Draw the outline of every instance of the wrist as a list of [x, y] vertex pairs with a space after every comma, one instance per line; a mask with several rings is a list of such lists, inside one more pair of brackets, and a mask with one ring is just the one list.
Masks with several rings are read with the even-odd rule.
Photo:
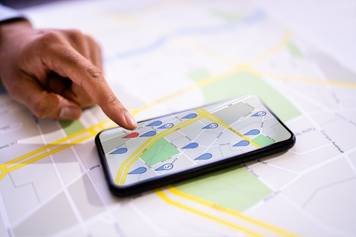
[[26, 31], [32, 30], [32, 26], [30, 22], [28, 20], [20, 18], [20, 19], [17, 18], [15, 19], [3, 22], [0, 23], [0, 34], [1, 40], [0, 42], [5, 42], [2, 40], [5, 40], [14, 36], [25, 32]]
[[33, 29], [31, 23], [25, 19], [16, 19], [18, 20], [13, 20], [0, 23], [0, 78], [1, 78], [4, 70], [10, 59], [12, 59], [19, 51], [22, 46], [22, 42], [26, 37], [25, 35], [30, 33]]
[[8, 50], [6, 50], [9, 44], [12, 44], [23, 36], [23, 35], [28, 33], [33, 30], [31, 23], [28, 20], [24, 19], [15, 19], [13, 20], [6, 21], [0, 23], [0, 59], [3, 59], [3, 54]]

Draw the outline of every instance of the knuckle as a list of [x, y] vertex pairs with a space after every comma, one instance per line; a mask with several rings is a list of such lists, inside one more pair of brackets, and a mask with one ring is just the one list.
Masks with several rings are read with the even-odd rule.
[[46, 52], [51, 51], [57, 47], [58, 45], [62, 43], [62, 37], [60, 33], [61, 32], [51, 31], [47, 31], [45, 32], [34, 41], [34, 45], [33, 45], [36, 50], [40, 50]]
[[82, 36], [83, 34], [80, 30], [76, 29], [69, 29], [65, 31], [68, 35], [73, 36]]
[[118, 102], [117, 98], [113, 95], [109, 95], [111, 96], [108, 96], [107, 101], [107, 103], [113, 105], [113, 104], [117, 104]]
[[99, 53], [101, 54], [101, 48], [99, 44], [92, 36], [88, 35], [86, 36], [88, 40], [89, 41], [91, 46]]
[[61, 41], [61, 36], [59, 32], [53, 31], [47, 31], [41, 35], [38, 40], [38, 43], [44, 46], [49, 45], [53, 43], [56, 43]]
[[96, 67], [91, 67], [87, 68], [87, 71], [90, 76], [91, 79], [96, 80], [99, 82], [103, 81], [102, 78], [103, 80], [102, 74], [102, 70], [100, 68]]
[[106, 100], [106, 104], [110, 106], [117, 106], [122, 110], [126, 110], [122, 105], [120, 101], [118, 99], [114, 94], [112, 94], [108, 96]]
[[82, 41], [83, 37], [83, 33], [79, 30], [75, 29], [71, 29], [69, 30], [65, 30], [65, 33], [69, 39], [73, 41], [78, 42]]
[[91, 36], [90, 35], [86, 35], [87, 40], [93, 45], [98, 45], [97, 41]]

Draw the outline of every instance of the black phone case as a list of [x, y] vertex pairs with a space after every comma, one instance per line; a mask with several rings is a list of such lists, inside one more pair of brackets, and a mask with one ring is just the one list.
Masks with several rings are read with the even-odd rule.
[[[110, 191], [116, 196], [123, 197], [140, 193], [188, 179], [203, 175], [215, 171], [221, 170], [228, 167], [240, 165], [244, 163], [262, 158], [266, 158], [271, 155], [285, 151], [292, 147], [295, 144], [296, 140], [295, 136], [289, 128], [261, 101], [268, 110], [292, 136], [287, 140], [281, 141], [253, 151], [235, 156], [201, 166], [162, 177], [149, 179], [135, 184], [122, 187], [116, 185], [110, 176], [109, 168], [105, 158], [105, 154], [102, 147], [99, 136], [103, 132], [110, 129], [103, 130], [95, 136], [95, 142], [100, 159]], [[156, 117], [139, 121], [142, 122], [167, 116], [202, 107], [207, 105], [197, 107]]]

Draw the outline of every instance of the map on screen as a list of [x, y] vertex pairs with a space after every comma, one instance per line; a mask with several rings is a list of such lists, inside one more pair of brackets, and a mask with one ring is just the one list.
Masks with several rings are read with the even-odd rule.
[[151, 119], [141, 122], [135, 131], [130, 131], [120, 128], [107, 130], [100, 134], [100, 138], [108, 165], [111, 177], [117, 185], [128, 185], [149, 179], [168, 175], [229, 158], [261, 148], [277, 142], [289, 139], [291, 134], [262, 103], [257, 97], [251, 96], [242, 98], [230, 100], [157, 118]]

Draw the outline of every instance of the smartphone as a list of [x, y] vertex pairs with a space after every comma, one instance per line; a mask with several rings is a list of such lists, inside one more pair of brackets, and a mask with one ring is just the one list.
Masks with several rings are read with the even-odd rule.
[[109, 187], [113, 194], [120, 196], [125, 196], [135, 194], [207, 173], [267, 156], [275, 153], [284, 151], [292, 147], [295, 142], [295, 136], [267, 106], [256, 95], [223, 101], [138, 122], [137, 130], [131, 131], [119, 127], [105, 130], [96, 135], [95, 142]]

